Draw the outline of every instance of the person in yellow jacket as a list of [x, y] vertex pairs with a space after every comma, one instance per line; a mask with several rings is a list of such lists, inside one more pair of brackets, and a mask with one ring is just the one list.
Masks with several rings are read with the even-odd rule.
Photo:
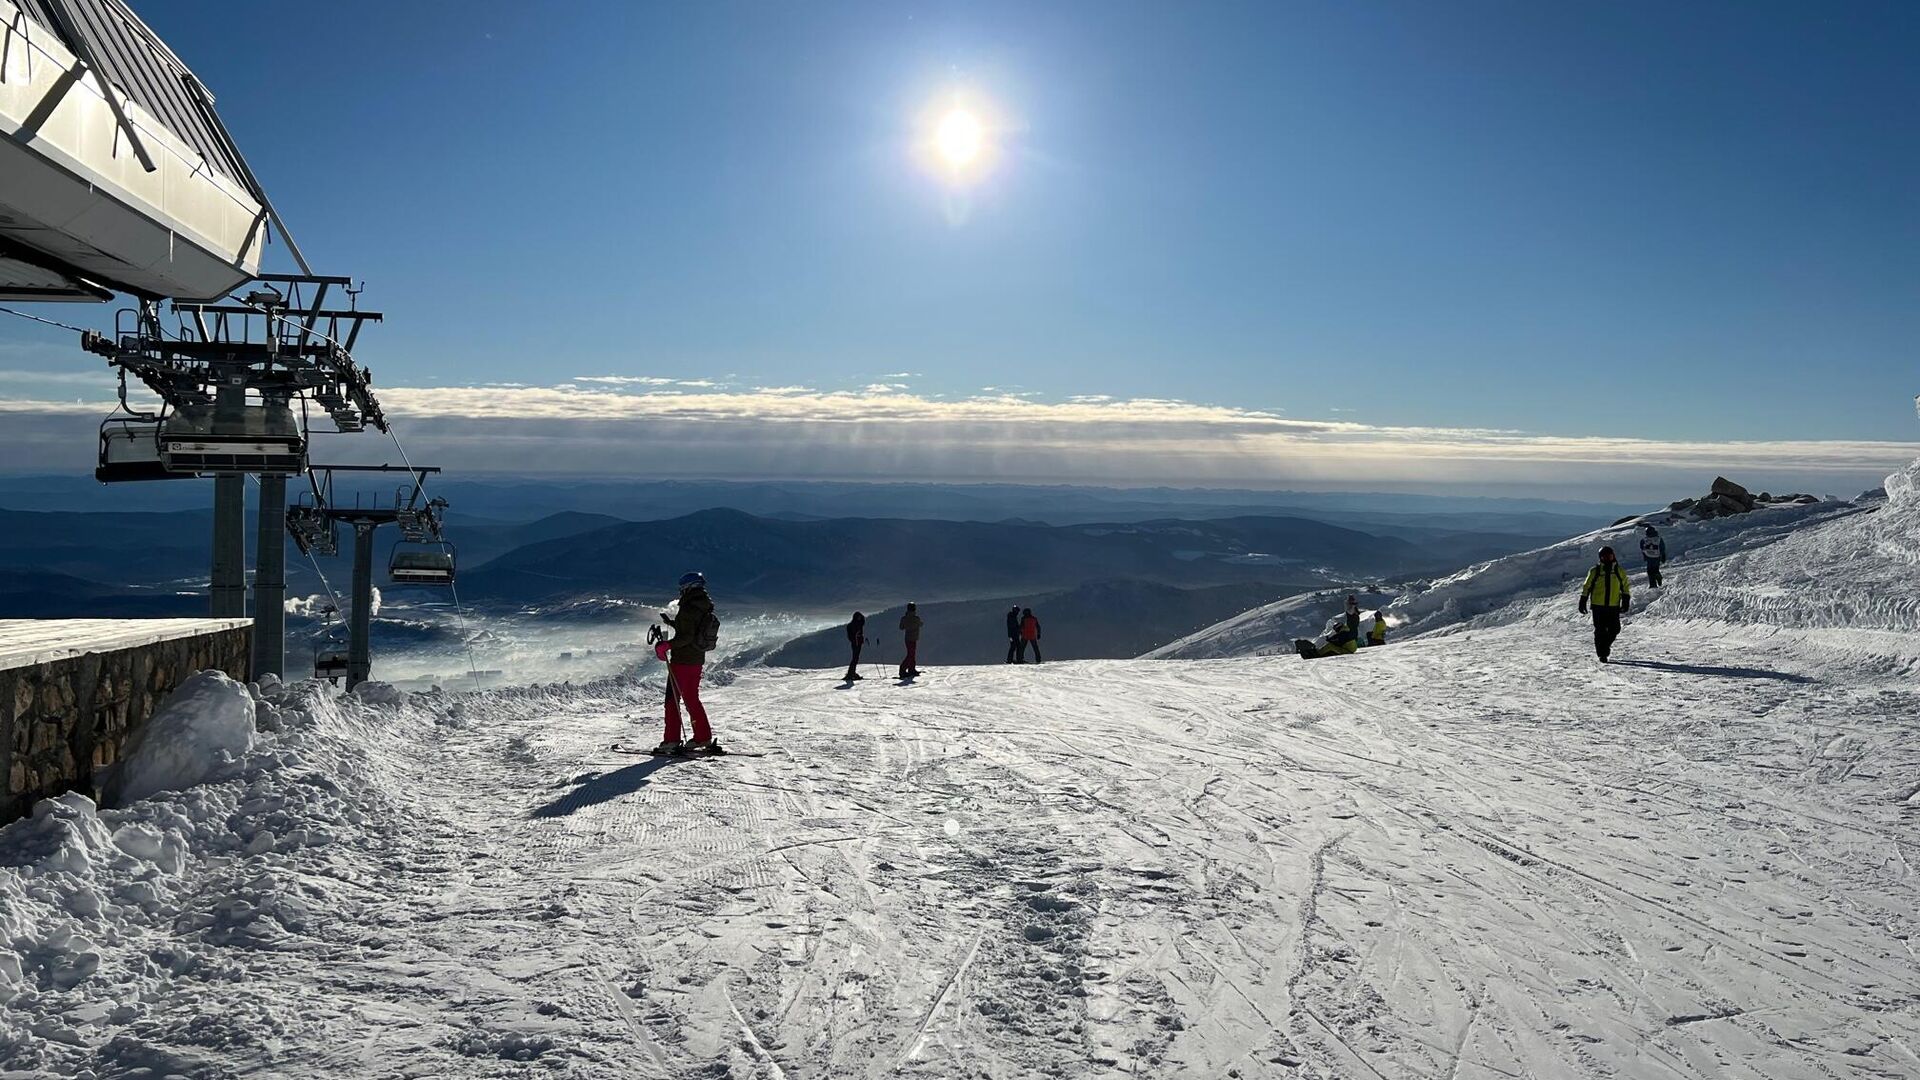
[[1368, 630], [1364, 644], [1368, 647], [1385, 645], [1388, 626], [1383, 610], [1376, 610], [1373, 614], [1373, 620]]
[[1600, 550], [1598, 564], [1588, 572], [1580, 594], [1579, 611], [1586, 615], [1591, 609], [1596, 652], [1602, 663], [1608, 663], [1611, 648], [1621, 629], [1621, 618], [1630, 609], [1630, 586], [1627, 573], [1618, 563], [1612, 547], [1604, 547]]

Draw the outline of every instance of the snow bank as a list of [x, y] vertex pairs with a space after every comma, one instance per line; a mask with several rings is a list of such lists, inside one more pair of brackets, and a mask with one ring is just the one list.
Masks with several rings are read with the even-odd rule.
[[246, 686], [215, 670], [188, 677], [144, 727], [137, 731], [125, 749], [122, 762], [108, 790], [112, 801], [122, 804], [136, 802], [161, 791], [185, 789], [228, 773], [251, 747], [255, 731], [256, 702]]
[[[282, 973], [382, 893], [383, 863], [407, 811], [395, 797], [410, 788], [401, 770], [443, 721], [451, 699], [412, 708], [374, 708], [316, 683], [246, 685], [209, 671], [183, 683], [131, 748], [113, 784], [125, 808], [103, 810], [79, 792], [41, 801], [29, 817], [0, 828], [0, 1075], [232, 1075], [231, 1063], [263, 1052], [301, 1022], [303, 989], [293, 986], [286, 1001], [234, 1000], [232, 985]], [[200, 1048], [206, 1060], [157, 1048], [162, 1046]]]

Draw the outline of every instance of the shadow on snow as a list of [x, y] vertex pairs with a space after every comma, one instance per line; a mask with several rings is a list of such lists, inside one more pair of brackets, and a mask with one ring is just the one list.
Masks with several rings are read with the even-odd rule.
[[551, 818], [568, 816], [582, 809], [631, 794], [646, 786], [652, 774], [672, 764], [686, 760], [677, 756], [659, 756], [611, 772], [592, 775], [568, 793], [531, 812], [530, 818]]
[[1646, 660], [1615, 661], [1616, 666], [1638, 667], [1678, 673], [1734, 678], [1766, 679], [1795, 683], [1812, 683], [1816, 681], [1808, 676], [1756, 668], [1711, 666], [1679, 664]]

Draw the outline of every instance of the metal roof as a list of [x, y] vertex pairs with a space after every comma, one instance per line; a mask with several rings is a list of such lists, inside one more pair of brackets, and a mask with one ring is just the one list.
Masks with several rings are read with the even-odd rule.
[[[214, 169], [250, 190], [257, 199], [264, 196], [214, 112], [212, 95], [177, 56], [120, 0], [13, 0], [37, 22], [76, 54], [96, 57], [106, 76], [123, 92], [195, 150]], [[84, 48], [71, 39], [75, 32], [85, 37]]]

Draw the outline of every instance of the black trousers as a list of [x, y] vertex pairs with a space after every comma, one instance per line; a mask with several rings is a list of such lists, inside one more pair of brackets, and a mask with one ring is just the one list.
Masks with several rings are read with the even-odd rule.
[[1594, 634], [1596, 654], [1603, 662], [1607, 660], [1614, 642], [1621, 630], [1621, 612], [1619, 608], [1594, 606], [1591, 610], [1594, 627]]
[[1024, 643], [1033, 650], [1033, 663], [1042, 663], [1040, 643], [1039, 639], [1035, 639]]
[[1010, 636], [1006, 658], [1006, 662], [1010, 664], [1020, 662], [1020, 658], [1023, 652], [1021, 639]]
[[849, 668], [849, 673], [855, 673], [858, 667], [863, 648], [863, 642], [851, 642], [851, 658]]
[[1661, 569], [1663, 560], [1657, 559], [1648, 559], [1646, 563], [1649, 585], [1656, 588], [1662, 586], [1662, 576]]
[[1017, 663], [1025, 663], [1025, 656], [1028, 643], [1023, 639], [1015, 639], [1011, 646], [1013, 658], [1012, 662]]

